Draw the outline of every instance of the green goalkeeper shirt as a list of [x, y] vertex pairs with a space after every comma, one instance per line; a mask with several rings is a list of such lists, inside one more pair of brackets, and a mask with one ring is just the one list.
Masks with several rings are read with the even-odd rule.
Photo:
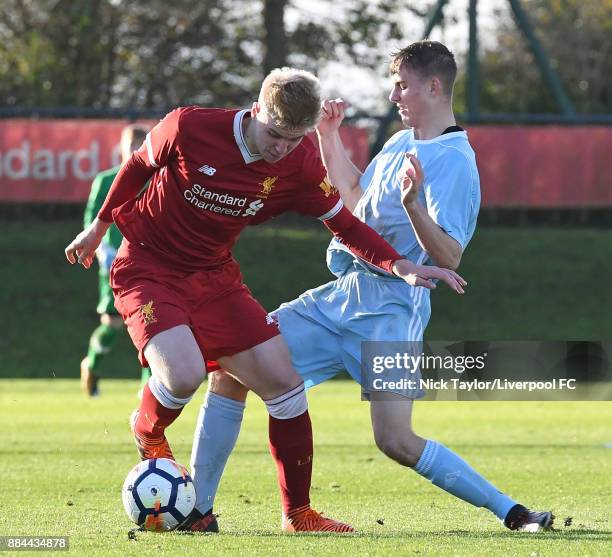
[[[97, 215], [106, 197], [114, 179], [119, 171], [120, 166], [117, 166], [97, 174], [93, 181], [90, 194], [86, 206], [84, 216], [84, 226], [88, 227]], [[118, 249], [121, 243], [123, 236], [113, 222], [107, 231], [102, 241]]]

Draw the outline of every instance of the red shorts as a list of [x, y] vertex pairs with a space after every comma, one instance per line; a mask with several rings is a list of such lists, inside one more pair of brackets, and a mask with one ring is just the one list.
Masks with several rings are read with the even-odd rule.
[[115, 296], [115, 305], [125, 321], [130, 336], [139, 353], [139, 358], [143, 366], [147, 365], [143, 352], [146, 345], [156, 334], [182, 324], [190, 327], [206, 361], [213, 360], [246, 350], [280, 334], [277, 324], [268, 316], [267, 312], [256, 300], [243, 282], [238, 264], [234, 259], [216, 269], [188, 273], [176, 271], [159, 263], [153, 254], [145, 248], [129, 243], [124, 239], [111, 269], [110, 280]]

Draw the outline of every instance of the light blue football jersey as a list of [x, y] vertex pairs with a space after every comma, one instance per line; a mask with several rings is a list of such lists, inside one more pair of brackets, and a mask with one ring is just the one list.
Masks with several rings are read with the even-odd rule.
[[[428, 289], [410, 286], [401, 279], [359, 260], [338, 241], [332, 240], [327, 252], [328, 266], [338, 279], [306, 292], [273, 312], [290, 351], [292, 363], [309, 388], [326, 380], [345, 370], [358, 382], [362, 383], [361, 354], [363, 341], [383, 341], [412, 342], [422, 340], [431, 314], [430, 293]], [[401, 180], [406, 163], [405, 152], [415, 153], [423, 166], [425, 177], [419, 200], [437, 224], [465, 248], [474, 233], [480, 202], [479, 180], [473, 152], [463, 131], [448, 133], [431, 140], [415, 140], [412, 130], [396, 133], [366, 169], [360, 181], [363, 194], [355, 209], [356, 216], [378, 232], [404, 257], [418, 264], [429, 264], [429, 257], [419, 244], [408, 216], [401, 203]], [[401, 393], [406, 397], [416, 399], [425, 394], [419, 389]]]
[[[404, 153], [414, 154], [422, 164], [424, 172], [424, 180], [419, 199], [435, 222], [447, 233], [465, 248], [474, 233], [480, 202], [480, 186], [474, 151], [470, 146], [465, 130], [447, 133], [430, 140], [418, 140], [414, 138], [413, 129], [397, 132], [390, 138], [381, 151], [370, 163], [360, 179], [363, 194], [354, 211], [355, 215], [385, 238], [401, 255], [415, 263], [424, 264], [430, 263], [428, 255], [421, 247], [401, 201], [401, 180], [408, 163]], [[333, 239], [328, 248], [327, 257], [328, 267], [336, 276], [340, 276], [357, 263], [373, 270], [369, 264], [356, 258], [340, 241]], [[376, 268], [376, 272], [385, 272]]]

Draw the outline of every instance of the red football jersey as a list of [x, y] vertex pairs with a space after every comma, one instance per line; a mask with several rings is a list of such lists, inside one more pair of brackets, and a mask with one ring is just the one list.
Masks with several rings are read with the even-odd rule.
[[294, 211], [323, 220], [330, 219], [342, 209], [342, 200], [326, 179], [326, 172], [317, 150], [307, 137], [291, 153], [275, 164], [268, 163], [259, 156], [250, 153], [242, 133], [242, 119], [250, 116], [247, 111], [186, 107], [173, 110], [151, 130], [141, 148], [134, 155], [133, 159], [154, 173], [149, 186], [140, 197], [129, 201], [112, 211], [112, 216], [124, 236], [131, 242], [145, 246], [179, 271], [187, 272], [216, 267], [225, 263], [232, 257], [230, 252], [243, 228], [250, 224], [257, 224], [287, 211]]

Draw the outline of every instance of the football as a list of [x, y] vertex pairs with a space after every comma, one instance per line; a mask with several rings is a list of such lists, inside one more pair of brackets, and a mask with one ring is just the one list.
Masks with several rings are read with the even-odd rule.
[[158, 458], [140, 462], [129, 472], [123, 485], [122, 498], [124, 507], [131, 520], [147, 530], [159, 532], [173, 530], [183, 522], [194, 508], [196, 500], [195, 489], [191, 478], [186, 468], [182, 465], [172, 460], [164, 458]]

